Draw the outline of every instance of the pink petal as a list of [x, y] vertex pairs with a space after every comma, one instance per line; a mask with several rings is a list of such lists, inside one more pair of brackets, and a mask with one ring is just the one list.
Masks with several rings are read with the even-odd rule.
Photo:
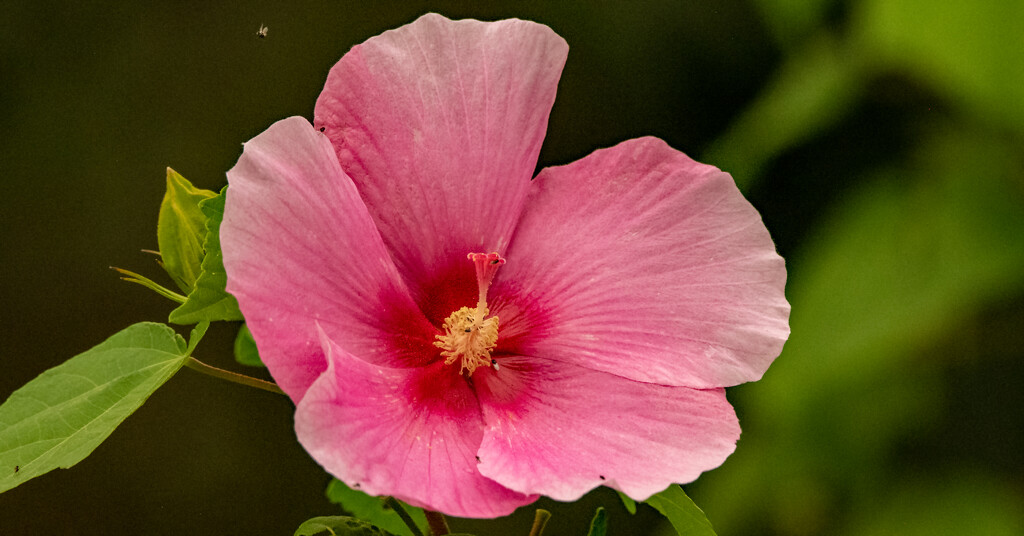
[[557, 500], [573, 501], [598, 485], [608, 485], [640, 501], [674, 483], [692, 482], [703, 472], [718, 466], [733, 452], [740, 431], [737, 419], [722, 389], [707, 390], [646, 384], [567, 363], [532, 357], [507, 356], [501, 360], [500, 371], [474, 375], [486, 425], [480, 452], [480, 472], [517, 492], [542, 494]]
[[418, 364], [427, 355], [437, 355], [432, 343], [435, 330], [415, 307], [351, 180], [341, 170], [329, 141], [303, 118], [293, 117], [278, 122], [245, 145], [243, 154], [228, 174], [229, 184], [221, 236], [229, 292], [235, 295], [256, 341], [263, 361], [279, 384], [296, 402], [327, 366], [315, 328], [317, 320], [330, 336], [364, 359], [386, 363], [403, 362]]
[[694, 161], [655, 138], [641, 138], [598, 151], [570, 165], [545, 169], [540, 173], [504, 265], [491, 289], [494, 313], [503, 321], [498, 347], [507, 352], [548, 357], [642, 381], [699, 388], [726, 386], [758, 379], [781, 350], [788, 335], [789, 306], [783, 293], [786, 270], [756, 210], [744, 199], [728, 174]]
[[458, 368], [437, 364], [426, 367], [398, 369], [378, 367], [356, 358], [325, 337], [323, 343], [329, 358], [330, 366], [309, 389], [296, 410], [296, 430], [300, 443], [327, 471], [352, 486], [373, 495], [392, 495], [411, 504], [461, 517], [495, 517], [509, 514], [517, 507], [534, 501], [537, 497], [516, 493], [481, 475], [477, 469], [476, 453], [483, 434], [483, 423], [478, 402], [468, 384], [458, 373]]
[[[522, 20], [483, 22], [472, 20], [451, 21], [437, 14], [428, 14], [399, 29], [388, 31], [353, 48], [332, 69], [316, 105], [314, 124], [332, 140], [343, 168], [355, 182], [397, 264], [424, 311], [449, 307], [425, 303], [451, 285], [455, 268], [464, 268], [466, 253], [477, 251], [505, 251], [529, 188], [567, 50], [567, 43], [546, 26]], [[472, 298], [476, 291], [471, 269], [467, 279], [457, 278]], [[439, 324], [450, 308], [433, 320]]]

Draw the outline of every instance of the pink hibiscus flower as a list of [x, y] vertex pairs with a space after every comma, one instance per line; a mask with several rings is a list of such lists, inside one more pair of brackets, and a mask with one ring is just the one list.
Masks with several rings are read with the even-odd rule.
[[734, 449], [741, 429], [722, 387], [759, 379], [787, 339], [789, 306], [783, 295], [785, 268], [757, 212], [740, 194], [729, 174], [696, 162], [655, 138], [632, 139], [565, 166], [547, 168], [531, 181], [568, 46], [547, 26], [524, 21], [454, 21], [432, 14], [355, 46], [333, 67], [315, 109], [313, 126], [299, 116], [282, 120], [246, 144], [238, 164], [227, 173], [230, 185], [221, 233], [229, 291], [236, 296], [270, 373], [296, 404], [296, 432], [301, 443], [325, 469], [351, 486], [456, 516], [495, 518], [543, 496], [572, 501], [599, 485], [611, 486], [638, 500], [720, 465]]

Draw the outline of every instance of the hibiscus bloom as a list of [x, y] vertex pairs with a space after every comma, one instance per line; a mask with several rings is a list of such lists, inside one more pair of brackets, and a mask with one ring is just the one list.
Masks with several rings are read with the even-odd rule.
[[280, 121], [246, 144], [237, 165], [228, 172], [229, 187], [221, 235], [229, 291], [236, 296], [270, 373], [295, 403], [298, 440], [326, 470], [353, 487], [458, 517], [502, 516], [542, 495], [571, 502], [598, 485], [608, 485], [638, 500], [720, 465], [734, 449], [741, 429], [722, 387], [759, 379], [787, 339], [789, 306], [784, 297], [785, 268], [756, 210], [741, 196], [729, 174], [696, 162], [656, 138], [635, 139], [596, 152], [572, 164], [544, 169], [531, 181], [568, 46], [547, 26], [524, 21], [454, 21], [432, 14], [355, 46], [333, 67], [316, 105], [313, 124], [297, 116]]

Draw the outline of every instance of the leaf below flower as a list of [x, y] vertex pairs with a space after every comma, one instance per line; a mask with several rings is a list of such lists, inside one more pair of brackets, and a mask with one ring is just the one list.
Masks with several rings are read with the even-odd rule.
[[[190, 350], [184, 339], [164, 324], [138, 323], [119, 332], [97, 346], [45, 372], [12, 394], [0, 407], [0, 492], [13, 488], [28, 480], [57, 468], [69, 468], [85, 458], [101, 443], [159, 387], [177, 372], [188, 358]], [[193, 340], [197, 342], [203, 331], [202, 327], [193, 332]]]
[[674, 484], [665, 490], [652, 496], [645, 502], [653, 507], [666, 517], [680, 536], [717, 536], [704, 513], [685, 493], [680, 486]]
[[351, 517], [343, 516], [325, 516], [310, 519], [301, 524], [295, 532], [293, 536], [395, 536], [395, 535], [368, 523]]
[[[412, 533], [394, 510], [385, 507], [382, 499], [351, 488], [339, 480], [333, 478], [326, 491], [326, 495], [331, 502], [340, 505], [343, 509], [359, 519], [365, 520], [400, 536], [412, 536]], [[426, 517], [422, 509], [402, 503], [403, 506], [424, 534], [429, 533]]]

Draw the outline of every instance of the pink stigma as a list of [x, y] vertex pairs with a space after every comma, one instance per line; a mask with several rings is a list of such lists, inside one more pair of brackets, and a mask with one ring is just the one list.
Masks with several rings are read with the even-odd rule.
[[490, 253], [470, 253], [466, 256], [474, 263], [476, 271], [476, 276], [479, 290], [478, 309], [482, 311], [486, 306], [486, 300], [487, 292], [499, 267], [506, 262], [497, 252]]

